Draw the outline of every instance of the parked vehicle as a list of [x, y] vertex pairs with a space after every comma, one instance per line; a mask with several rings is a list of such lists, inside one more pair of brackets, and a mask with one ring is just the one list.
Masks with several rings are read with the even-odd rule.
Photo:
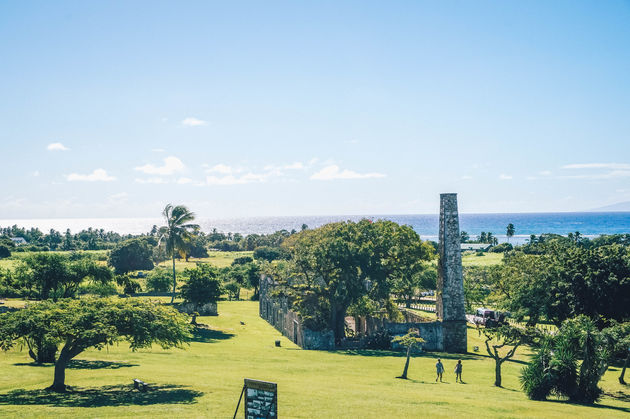
[[487, 327], [496, 327], [507, 323], [506, 317], [509, 313], [497, 311], [485, 308], [478, 308], [475, 314], [474, 319], [475, 324], [480, 325]]

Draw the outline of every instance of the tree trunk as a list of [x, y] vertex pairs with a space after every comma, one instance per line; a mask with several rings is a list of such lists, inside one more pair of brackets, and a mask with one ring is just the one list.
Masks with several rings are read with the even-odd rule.
[[29, 350], [29, 356], [37, 363], [55, 363], [55, 358], [57, 350], [57, 346], [55, 345], [46, 344], [40, 339], [33, 339], [32, 345], [27, 339], [27, 343]]
[[410, 358], [411, 344], [407, 349], [407, 354], [406, 361], [403, 373], [400, 378], [404, 379], [408, 379], [407, 378], [408, 367], [410, 362]]
[[501, 370], [501, 363], [502, 362], [497, 359], [495, 359], [495, 381], [494, 385], [498, 387], [501, 387], [502, 383]]
[[626, 369], [630, 360], [630, 354], [626, 357], [622, 370], [620, 377], [619, 375], [619, 383], [625, 385], [626, 383], [624, 379]]
[[332, 323], [333, 331], [335, 339], [335, 344], [339, 345], [342, 339], [345, 338], [345, 309], [337, 306], [333, 306], [332, 311]]
[[52, 385], [48, 389], [55, 392], [66, 392], [65, 379], [65, 371], [68, 364], [70, 360], [63, 351], [60, 355], [55, 364], [54, 375], [54, 380]]
[[172, 258], [172, 262], [173, 280], [173, 286], [171, 304], [175, 303], [174, 302], [176, 290], [176, 278], [175, 259], [175, 255], [173, 252]]

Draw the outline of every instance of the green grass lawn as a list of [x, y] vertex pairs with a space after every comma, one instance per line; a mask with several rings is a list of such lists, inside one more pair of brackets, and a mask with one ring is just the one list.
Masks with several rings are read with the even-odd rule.
[[[568, 404], [560, 401], [530, 402], [520, 390], [518, 377], [525, 355], [521, 353], [516, 360], [503, 364], [504, 388], [495, 388], [493, 384], [494, 363], [481, 352], [472, 352], [473, 346], [484, 347], [475, 330], [469, 329], [469, 354], [462, 356], [464, 384], [455, 384], [453, 371], [458, 355], [432, 353], [412, 358], [408, 381], [394, 378], [402, 372], [404, 357], [398, 353], [386, 351], [303, 351], [258, 317], [258, 302], [219, 302], [219, 317], [200, 317], [201, 322], [210, 324], [214, 330], [199, 333], [187, 350], [164, 350], [157, 348], [132, 352], [123, 344], [82, 353], [73, 367], [67, 370], [67, 383], [77, 391], [62, 395], [41, 391], [52, 382], [53, 366], [33, 366], [25, 351], [13, 350], [0, 354], [0, 417], [196, 417], [231, 418], [245, 377], [278, 382], [279, 417], [312, 418], [465, 417], [616, 418], [627, 417], [630, 412], [630, 389], [617, 383], [618, 368], [607, 373], [602, 383], [606, 392], [616, 394], [617, 399], [606, 395], [596, 407]], [[130, 390], [132, 378], [139, 378], [159, 389], [145, 393]], [[446, 370], [445, 383], [435, 383], [434, 365], [438, 356], [442, 357]], [[281, 340], [281, 348], [273, 346], [276, 339]]]
[[[208, 258], [190, 258], [188, 262], [184, 260], [176, 260], [176, 271], [182, 271], [187, 268], [194, 268], [197, 262], [213, 264], [218, 267], [229, 267], [235, 258], [247, 256], [252, 257], [253, 253], [252, 251], [241, 251], [229, 252], [211, 251]], [[160, 263], [158, 266], [170, 269], [172, 268], [172, 261], [168, 260]]]
[[482, 256], [478, 256], [474, 253], [462, 254], [462, 266], [487, 266], [494, 265], [502, 263], [503, 253], [485, 253], [484, 252]]

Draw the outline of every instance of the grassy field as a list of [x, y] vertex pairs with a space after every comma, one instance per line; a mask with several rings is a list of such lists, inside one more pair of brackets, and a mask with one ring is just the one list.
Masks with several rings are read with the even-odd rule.
[[[132, 352], [123, 343], [100, 351], [91, 350], [80, 355], [77, 362], [67, 372], [67, 383], [75, 387], [73, 392], [59, 395], [42, 391], [52, 380], [53, 366], [33, 366], [25, 351], [13, 350], [0, 354], [0, 417], [199, 417], [232, 418], [244, 377], [278, 382], [279, 417], [314, 418], [460, 417], [621, 418], [630, 414], [630, 389], [617, 383], [618, 368], [607, 373], [602, 383], [603, 389], [617, 397], [606, 396], [594, 407], [569, 404], [561, 401], [530, 402], [519, 389], [518, 375], [526, 356], [521, 354], [513, 361], [504, 363], [504, 388], [493, 387], [493, 361], [471, 348], [484, 346], [474, 330], [469, 331], [469, 354], [462, 355], [464, 384], [455, 384], [452, 371], [458, 356], [432, 353], [412, 358], [408, 381], [393, 378], [401, 373], [404, 361], [400, 353], [372, 351], [304, 351], [295, 346], [259, 317], [257, 302], [220, 302], [218, 317], [204, 317], [199, 320], [211, 325], [214, 330], [199, 332], [187, 350], [164, 350], [157, 348]], [[434, 365], [438, 356], [442, 357], [446, 370], [445, 383], [434, 383]], [[130, 390], [133, 377], [148, 382], [156, 389], [145, 393]], [[276, 339], [281, 340], [281, 348], [273, 346]]]
[[482, 256], [479, 256], [474, 253], [462, 254], [462, 266], [487, 266], [499, 264], [502, 262], [503, 257], [503, 253], [483, 253]]
[[[252, 251], [243, 251], [229, 252], [211, 251], [208, 258], [192, 258], [187, 262], [184, 260], [176, 260], [176, 271], [182, 271], [187, 268], [194, 268], [197, 262], [213, 264], [218, 267], [223, 267], [230, 266], [233, 260], [239, 257], [247, 256], [252, 257], [253, 253]], [[170, 269], [172, 268], [172, 261], [161, 262], [158, 266]]]

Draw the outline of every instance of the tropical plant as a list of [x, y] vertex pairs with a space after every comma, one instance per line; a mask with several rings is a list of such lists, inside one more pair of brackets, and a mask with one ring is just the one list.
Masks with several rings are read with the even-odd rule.
[[166, 252], [172, 259], [172, 268], [173, 278], [171, 303], [173, 303], [176, 295], [176, 288], [177, 284], [175, 264], [176, 253], [182, 257], [186, 256], [192, 236], [193, 231], [199, 228], [199, 225], [189, 223], [194, 220], [195, 216], [188, 208], [182, 205], [174, 206], [168, 203], [163, 211], [163, 216], [165, 217], [166, 225], [161, 227], [158, 232], [159, 238], [158, 245], [164, 244]]
[[513, 224], [511, 223], [509, 223], [506, 228], [506, 234], [508, 242], [509, 242], [510, 238], [513, 237], [513, 236], [515, 232], [515, 228]]

